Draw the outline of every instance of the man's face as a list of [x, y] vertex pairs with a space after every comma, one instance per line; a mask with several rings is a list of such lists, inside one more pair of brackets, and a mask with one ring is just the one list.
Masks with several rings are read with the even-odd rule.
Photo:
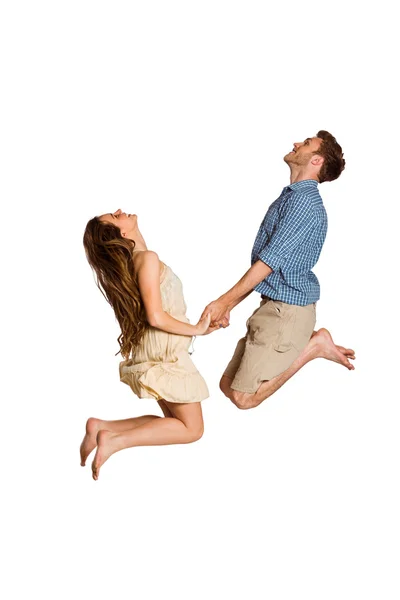
[[315, 152], [319, 152], [318, 151], [322, 142], [321, 138], [314, 137], [312, 138], [307, 138], [304, 142], [294, 143], [293, 150], [284, 156], [284, 160], [288, 165], [305, 166], [309, 164], [313, 157]]

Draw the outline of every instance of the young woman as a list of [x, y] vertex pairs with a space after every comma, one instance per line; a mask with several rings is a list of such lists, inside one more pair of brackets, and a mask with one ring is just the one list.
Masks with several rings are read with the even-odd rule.
[[97, 277], [97, 284], [114, 310], [122, 332], [118, 339], [123, 360], [120, 364], [120, 379], [131, 387], [138, 397], [156, 399], [165, 417], [147, 415], [124, 420], [108, 421], [92, 418], [87, 421], [86, 432], [80, 448], [82, 467], [92, 450], [97, 449], [92, 465], [93, 479], [98, 480], [100, 468], [114, 452], [134, 446], [192, 443], [203, 435], [203, 420], [200, 402], [209, 396], [206, 383], [192, 362], [188, 352], [193, 336], [211, 333], [210, 318], [208, 314], [195, 325], [191, 325], [187, 317], [181, 282], [171, 269], [160, 261], [156, 253], [148, 250], [142, 235], [139, 230], [136, 215], [123, 213], [120, 209], [114, 213], [110, 213], [91, 219], [87, 224], [83, 240], [87, 258]]

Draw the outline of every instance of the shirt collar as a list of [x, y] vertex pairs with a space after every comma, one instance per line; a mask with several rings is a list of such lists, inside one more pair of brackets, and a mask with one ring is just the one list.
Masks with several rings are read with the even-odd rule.
[[309, 187], [312, 188], [317, 188], [318, 184], [318, 181], [311, 179], [306, 179], [308, 180], [304, 180], [290, 184], [287, 188], [293, 190], [293, 191], [298, 190], [304, 189]]

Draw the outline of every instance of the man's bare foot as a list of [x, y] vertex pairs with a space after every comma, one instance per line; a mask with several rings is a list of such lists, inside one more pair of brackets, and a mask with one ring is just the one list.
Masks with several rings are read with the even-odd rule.
[[94, 480], [97, 480], [99, 476], [100, 468], [113, 453], [117, 451], [117, 448], [113, 441], [119, 435], [107, 430], [100, 430], [97, 435], [97, 448], [96, 453], [94, 459], [92, 463], [92, 475]]
[[356, 359], [355, 352], [353, 349], [345, 348], [339, 345], [336, 345], [336, 348], [343, 354], [348, 358], [354, 360]]
[[100, 429], [103, 422], [102, 420], [94, 418], [89, 418], [86, 424], [86, 433], [80, 446], [81, 466], [85, 466], [87, 457], [93, 451], [97, 444], [96, 439], [97, 434]]
[[332, 337], [327, 329], [321, 328], [311, 337], [310, 344], [314, 345], [314, 350], [316, 354], [316, 357], [321, 357], [341, 364], [350, 370], [354, 370], [354, 366], [350, 362], [347, 355], [340, 350], [334, 343]]
[[[352, 349], [343, 347], [343, 346], [335, 344], [337, 349], [348, 358], [355, 360], [355, 351]], [[312, 339], [316, 334], [317, 336], [318, 331], [314, 331], [311, 336]], [[330, 335], [329, 331], [328, 334]]]

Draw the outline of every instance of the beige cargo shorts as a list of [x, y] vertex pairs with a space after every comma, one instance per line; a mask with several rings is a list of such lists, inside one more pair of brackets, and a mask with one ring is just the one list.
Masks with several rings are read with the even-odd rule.
[[282, 373], [290, 366], [299, 355], [310, 339], [314, 329], [316, 320], [316, 303], [305, 306], [292, 305], [262, 296], [261, 304], [247, 321], [247, 332], [245, 337], [240, 339], [233, 356], [226, 369], [224, 375], [232, 379], [231, 388], [238, 391], [250, 393], [255, 393], [263, 381], [270, 380]]

